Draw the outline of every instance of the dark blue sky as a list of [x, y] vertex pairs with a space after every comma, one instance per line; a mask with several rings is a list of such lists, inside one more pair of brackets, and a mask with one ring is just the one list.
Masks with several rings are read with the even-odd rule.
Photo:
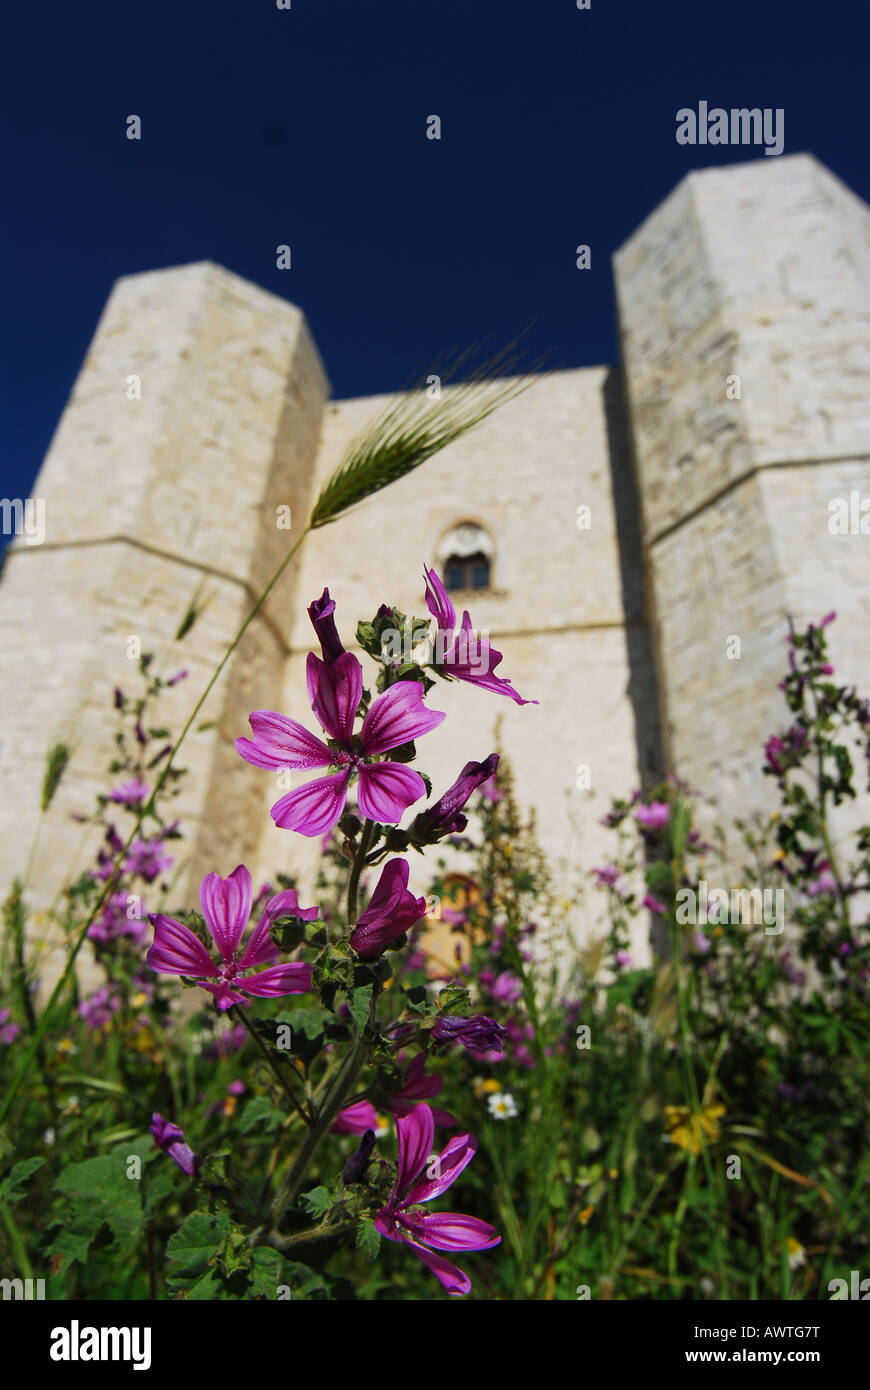
[[[27, 496], [114, 278], [134, 272], [210, 258], [304, 308], [338, 397], [401, 387], [442, 351], [491, 334], [498, 345], [534, 320], [527, 342], [531, 354], [550, 350], [558, 366], [614, 362], [617, 354], [609, 258], [612, 252], [689, 169], [763, 155], [762, 149], [677, 146], [676, 109], [696, 105], [783, 107], [786, 154], [810, 150], [869, 201], [867, 20], [860, 0], [663, 0], [593, 0], [590, 11], [577, 11], [575, 0], [292, 0], [291, 11], [278, 11], [273, 0], [95, 0], [16, 3], [5, 13], [6, 60], [2, 84], [5, 214], [0, 240], [4, 284], [2, 465], [0, 495]], [[577, 271], [573, 248], [582, 241], [592, 247], [592, 270]], [[292, 245], [293, 270], [274, 266], [278, 243]], [[128, 114], [143, 118], [142, 141], [125, 139]], [[426, 116], [442, 118], [442, 141], [425, 139]]]

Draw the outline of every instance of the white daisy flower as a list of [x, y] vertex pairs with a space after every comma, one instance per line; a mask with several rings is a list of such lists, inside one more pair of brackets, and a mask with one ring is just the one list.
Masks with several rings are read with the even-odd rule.
[[497, 1092], [488, 1096], [488, 1107], [491, 1114], [496, 1119], [503, 1120], [515, 1117], [518, 1113], [515, 1101], [510, 1093]]

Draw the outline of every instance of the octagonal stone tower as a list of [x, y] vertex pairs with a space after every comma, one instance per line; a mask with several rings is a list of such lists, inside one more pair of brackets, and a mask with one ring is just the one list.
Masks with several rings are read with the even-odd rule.
[[[289, 532], [276, 526], [276, 508], [291, 507], [291, 517], [305, 513], [328, 383], [300, 310], [210, 263], [126, 277], [115, 285], [34, 489], [45, 505], [45, 543], [11, 545], [4, 566], [0, 620], [3, 722], [0, 767], [3, 883], [25, 866], [33, 841], [46, 748], [58, 738], [72, 745], [73, 755], [32, 868], [36, 906], [44, 905], [70, 876], [93, 862], [94, 840], [70, 819], [72, 812], [91, 812], [94, 793], [107, 790], [106, 767], [112, 751], [112, 687], [141, 694], [132, 652], [155, 651], [162, 673], [184, 664], [191, 676], [164, 696], [158, 718], [177, 733], [234, 632], [286, 552]], [[184, 854], [173, 870], [180, 886], [188, 869], [239, 859], [256, 848], [259, 821], [250, 802], [257, 789], [242, 775], [226, 730], [240, 726], [252, 702], [278, 700], [295, 589], [292, 565], [213, 690], [180, 760], [191, 772], [175, 805], [185, 827]], [[179, 655], [171, 640], [194, 594], [205, 606]]]
[[870, 499], [870, 209], [811, 156], [803, 155], [690, 173], [615, 255], [615, 274], [627, 396], [634, 446], [668, 764], [691, 783], [713, 793], [728, 812], [747, 808], [750, 782], [757, 802], [763, 741], [787, 716], [776, 685], [784, 667], [785, 615], [801, 624], [836, 609], [831, 648], [839, 676], [867, 691], [870, 679], [870, 536], [829, 530], [836, 499]]

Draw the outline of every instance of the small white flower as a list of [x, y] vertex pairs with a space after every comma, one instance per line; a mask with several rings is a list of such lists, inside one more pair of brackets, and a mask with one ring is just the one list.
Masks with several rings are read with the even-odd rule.
[[54, 1128], [49, 1128], [44, 1132], [43, 1141], [46, 1145], [53, 1145], [55, 1142], [56, 1136]]
[[787, 1254], [789, 1269], [794, 1271], [802, 1267], [806, 1262], [806, 1252], [804, 1247], [793, 1237], [789, 1237], [787, 1243]]
[[515, 1117], [518, 1113], [515, 1101], [509, 1093], [496, 1092], [488, 1096], [488, 1107], [491, 1114], [496, 1119], [503, 1120]]

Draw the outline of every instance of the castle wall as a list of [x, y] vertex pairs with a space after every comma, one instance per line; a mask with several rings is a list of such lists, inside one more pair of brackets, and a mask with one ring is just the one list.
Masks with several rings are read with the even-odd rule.
[[[729, 812], [745, 810], [764, 795], [757, 773], [765, 737], [787, 719], [777, 684], [785, 665], [786, 614], [801, 624], [836, 609], [840, 619], [830, 631], [834, 661], [843, 680], [870, 687], [870, 577], [865, 536], [830, 534], [828, 503], [855, 488], [870, 499], [870, 211], [809, 155], [694, 172], [655, 211], [615, 256], [618, 307], [654, 613], [654, 633], [670, 760], [680, 775], [714, 794]], [[741, 638], [740, 660], [728, 660], [725, 641]]]
[[[107, 789], [103, 771], [113, 751], [112, 687], [139, 693], [134, 664], [127, 656], [129, 636], [137, 636], [168, 673], [184, 664], [190, 677], [166, 694], [159, 717], [178, 731], [238, 625], [286, 547], [287, 532], [276, 527], [276, 507], [288, 503], [303, 511], [327, 387], [300, 311], [213, 265], [202, 264], [125, 278], [115, 286], [33, 492], [45, 501], [46, 537], [41, 547], [14, 543], [5, 561], [0, 609], [0, 702], [4, 711], [0, 776], [0, 874], [6, 883], [26, 862], [37, 822], [46, 747], [58, 737], [73, 744], [72, 762], [42, 834], [32, 875], [37, 908], [50, 902], [74, 863], [86, 868], [96, 846], [69, 815], [91, 810], [94, 791]], [[196, 721], [214, 726], [191, 736], [179, 761], [191, 771], [175, 807], [188, 832], [177, 892], [186, 895], [185, 869], [223, 856], [229, 841], [247, 854], [254, 843], [248, 803], [254, 783], [228, 777], [217, 794], [225, 716], [237, 723], [235, 700], [270, 703], [277, 696], [287, 640], [294, 577], [291, 570]], [[209, 603], [180, 652], [171, 638], [200, 585]], [[140, 380], [141, 399], [127, 397], [131, 375]]]
[[[299, 586], [299, 598], [309, 602], [329, 586], [344, 642], [352, 646], [357, 619], [372, 617], [382, 601], [413, 615], [426, 616], [422, 570], [434, 560], [443, 532], [467, 518], [487, 528], [495, 543], [491, 592], [455, 597], [458, 613], [467, 604], [475, 627], [486, 631], [505, 659], [499, 668], [523, 697], [541, 701], [525, 706], [465, 684], [437, 682], [426, 701], [449, 715], [442, 726], [418, 742], [419, 766], [431, 773], [435, 797], [445, 791], [466, 761], [483, 759], [500, 741], [515, 769], [518, 796], [527, 808], [537, 807], [542, 842], [553, 859], [564, 892], [612, 849], [612, 835], [598, 824], [614, 792], [630, 791], [657, 754], [656, 704], [643, 610], [639, 538], [632, 512], [631, 476], [621, 404], [610, 368], [551, 374], [385, 492], [371, 498], [341, 521], [316, 532], [305, 543]], [[318, 843], [272, 826], [266, 811], [280, 793], [273, 777], [264, 772], [261, 874], [283, 867], [310, 878]], [[366, 427], [382, 402], [366, 399], [333, 403], [327, 408], [317, 478], [326, 479], [358, 432]], [[311, 726], [304, 681], [305, 654], [316, 642], [302, 600], [296, 604], [281, 710]], [[601, 918], [602, 896], [592, 893], [574, 912], [574, 926], [581, 934]], [[412, 887], [423, 892], [434, 858], [412, 862]], [[578, 505], [591, 507], [591, 526], [581, 532], [576, 525]], [[588, 764], [592, 789], [577, 789], [577, 768]]]

